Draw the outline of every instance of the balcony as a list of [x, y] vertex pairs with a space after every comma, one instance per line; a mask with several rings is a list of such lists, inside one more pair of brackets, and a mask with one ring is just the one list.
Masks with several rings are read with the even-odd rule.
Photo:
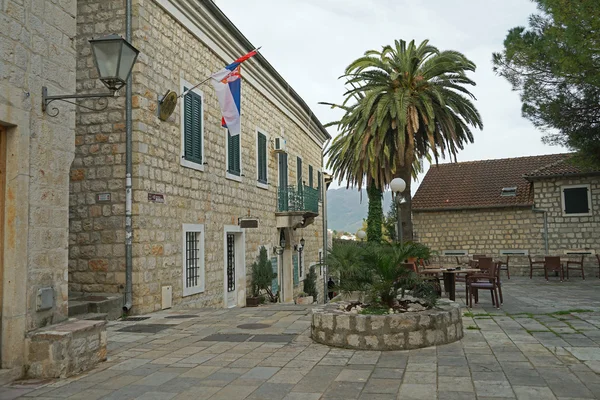
[[278, 202], [276, 215], [278, 228], [292, 228], [305, 227], [311, 224], [316, 216], [318, 216], [319, 198], [318, 190], [307, 186], [303, 186], [298, 189], [296, 186], [278, 187]]

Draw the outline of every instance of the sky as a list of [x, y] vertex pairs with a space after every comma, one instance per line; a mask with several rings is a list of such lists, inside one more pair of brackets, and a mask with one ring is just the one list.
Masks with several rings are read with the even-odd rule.
[[[457, 155], [458, 162], [565, 152], [564, 148], [542, 144], [543, 133], [521, 116], [521, 104], [518, 93], [512, 91], [509, 83], [492, 71], [492, 53], [502, 51], [505, 37], [510, 28], [527, 25], [528, 17], [537, 10], [532, 0], [429, 0], [425, 1], [383, 0], [215, 0], [220, 8], [255, 46], [262, 46], [261, 52], [303, 99], [323, 124], [340, 118], [339, 111], [317, 103], [324, 101], [338, 103], [343, 100], [344, 86], [339, 78], [347, 65], [370, 49], [379, 49], [397, 39], [421, 41], [428, 39], [432, 45], [441, 50], [455, 50], [463, 53], [477, 65], [477, 71], [470, 76], [478, 85], [470, 89], [477, 99], [475, 103], [482, 117], [484, 129], [474, 131], [475, 141]], [[333, 137], [337, 134], [335, 128], [328, 128]], [[416, 181], [413, 185], [413, 193], [419, 185]]]

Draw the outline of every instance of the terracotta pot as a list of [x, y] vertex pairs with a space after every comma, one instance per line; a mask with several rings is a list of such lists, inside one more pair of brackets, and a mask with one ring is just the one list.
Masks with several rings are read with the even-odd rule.
[[258, 297], [246, 297], [246, 307], [257, 307], [260, 303], [260, 298]]
[[303, 305], [309, 305], [313, 303], [313, 296], [307, 296], [303, 297], [300, 297], [296, 298], [296, 304]]

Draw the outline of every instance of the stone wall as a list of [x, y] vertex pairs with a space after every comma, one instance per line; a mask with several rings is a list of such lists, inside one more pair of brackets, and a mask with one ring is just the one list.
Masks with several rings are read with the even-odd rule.
[[464, 336], [460, 307], [457, 303], [439, 299], [438, 307], [434, 310], [409, 313], [385, 315], [364, 315], [347, 313], [339, 310], [339, 303], [333, 303], [322, 308], [313, 309], [312, 316], [311, 337], [317, 342], [331, 346], [364, 350], [406, 350], [450, 343], [459, 340]]
[[[540, 257], [545, 254], [544, 213], [533, 211], [531, 207], [525, 208], [509, 208], [437, 211], [430, 212], [418, 211], [413, 212], [414, 227], [417, 239], [441, 254], [445, 250], [466, 250], [470, 254], [486, 254], [498, 257], [501, 250], [527, 250], [530, 255]], [[533, 183], [535, 209], [547, 211], [548, 235], [548, 254], [562, 256], [566, 259], [566, 250], [591, 250], [600, 252], [600, 178], [596, 177], [571, 179], [544, 179]], [[592, 216], [574, 217], [563, 216], [561, 194], [561, 186], [575, 184], [590, 184], [592, 197]], [[528, 257], [512, 257], [511, 273], [529, 274]], [[592, 276], [598, 276], [598, 265], [594, 256], [587, 255], [585, 259], [586, 273]], [[452, 263], [454, 258], [439, 258], [440, 262]]]
[[[268, 189], [259, 188], [256, 183], [256, 128], [260, 129], [271, 139], [280, 135], [287, 139], [289, 184], [296, 185], [296, 155], [303, 157], [304, 178], [308, 181], [308, 164], [313, 166], [316, 187], [317, 170], [321, 170], [321, 147], [289, 116], [289, 112], [269, 100], [262, 87], [244, 79], [242, 88], [241, 179], [233, 180], [226, 177], [226, 132], [220, 125], [221, 116], [217, 99], [210, 84], [201, 86], [204, 105], [204, 153], [202, 171], [181, 166], [181, 100], [168, 121], [161, 121], [157, 116], [157, 99], [170, 89], [180, 94], [182, 81], [197, 83], [233, 60], [220, 57], [155, 2], [134, 0], [133, 43], [141, 52], [133, 74], [133, 289], [134, 313], [150, 312], [161, 308], [161, 288], [172, 285], [174, 305], [185, 303], [201, 306], [224, 306], [224, 227], [237, 225], [239, 217], [250, 216], [260, 218], [259, 229], [245, 229], [245, 264], [247, 268], [255, 260], [260, 246], [265, 245], [272, 257], [272, 249], [279, 241], [275, 215], [277, 204], [277, 155], [268, 151]], [[123, 117], [121, 113], [108, 111], [81, 113], [78, 128], [78, 165], [72, 170], [71, 227], [82, 231], [71, 233], [70, 286], [76, 290], [113, 292], [121, 290], [124, 280], [123, 212], [124, 176]], [[182, 224], [203, 224], [205, 228], [205, 289], [203, 293], [182, 298], [183, 286]], [[98, 20], [121, 14], [120, 2], [80, 1], [80, 35], [92, 36], [88, 29], [119, 31]], [[313, 225], [295, 231], [292, 246], [305, 237], [305, 270], [318, 259], [318, 249], [322, 248], [322, 221], [318, 217]], [[112, 204], [97, 204], [96, 194], [111, 192]], [[148, 194], [162, 194], [165, 203], [149, 202]], [[78, 83], [85, 86], [89, 78], [80, 74]], [[117, 109], [122, 98], [113, 100]], [[294, 292], [303, 289], [300, 283]], [[247, 280], [251, 271], [246, 270]]]
[[[81, 107], [77, 108], [76, 137], [76, 152], [70, 174], [69, 287], [76, 292], [118, 292], [125, 286], [125, 245], [125, 97], [122, 89], [119, 97], [107, 99], [109, 103], [106, 111], [96, 112]], [[108, 91], [98, 78], [94, 67], [89, 40], [93, 37], [99, 37], [113, 33], [124, 35], [125, 12], [123, 0], [78, 0], [77, 5], [77, 91], [83, 93]], [[98, 194], [110, 194], [110, 200], [98, 201]], [[94, 103], [88, 100], [80, 103], [94, 108]]]
[[[6, 145], [6, 181], [2, 193], [5, 199], [4, 210], [4, 247], [0, 273], [1, 335], [1, 368], [21, 367], [24, 363], [24, 336], [27, 331], [64, 320], [67, 315], [68, 178], [74, 151], [74, 106], [57, 102], [51, 104], [61, 112], [54, 118], [42, 113], [42, 86], [48, 86], [48, 95], [69, 94], [75, 92], [75, 26], [76, 0], [48, 1], [18, 0], [5, 0], [0, 3], [0, 68], [0, 124], [6, 128], [6, 135], [0, 138]], [[53, 298], [49, 308], [38, 308], [38, 291], [45, 287]]]

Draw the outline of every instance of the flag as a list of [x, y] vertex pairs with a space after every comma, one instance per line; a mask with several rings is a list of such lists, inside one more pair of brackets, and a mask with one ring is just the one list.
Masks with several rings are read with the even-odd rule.
[[227, 127], [231, 136], [239, 135], [241, 128], [240, 123], [241, 83], [240, 67], [242, 62], [257, 54], [257, 51], [252, 51], [239, 58], [232, 63], [221, 70], [211, 75], [213, 87], [214, 87], [218, 98], [222, 114], [222, 126]]

